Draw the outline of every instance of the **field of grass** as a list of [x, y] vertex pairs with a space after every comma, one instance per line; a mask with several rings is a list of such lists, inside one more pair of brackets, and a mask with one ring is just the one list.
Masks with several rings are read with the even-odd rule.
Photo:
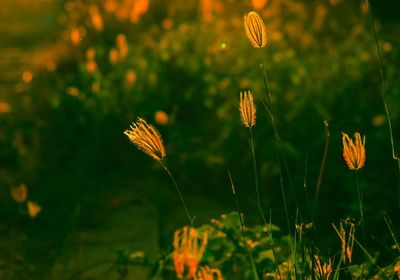
[[400, 279], [400, 75], [400, 19], [397, 1], [341, 0], [307, 1], [287, 0], [190, 0], [182, 1], [130, 0], [5, 0], [0, 16], [0, 55], [0, 279], [134, 279], [241, 279]]

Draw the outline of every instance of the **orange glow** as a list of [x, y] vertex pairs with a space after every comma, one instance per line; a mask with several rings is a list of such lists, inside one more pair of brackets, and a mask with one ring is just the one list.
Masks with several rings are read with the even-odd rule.
[[24, 83], [30, 83], [32, 81], [33, 77], [33, 73], [30, 71], [24, 71], [22, 75], [22, 79]]
[[123, 34], [118, 34], [116, 38], [116, 45], [119, 52], [119, 56], [121, 60], [125, 59], [127, 55], [128, 51], [128, 45], [126, 36]]
[[134, 23], [138, 21], [140, 17], [141, 16], [147, 12], [149, 5], [149, 0], [133, 0], [133, 7], [131, 10], [130, 15], [130, 19], [132, 23]]
[[89, 74], [94, 74], [92, 73], [96, 72], [97, 68], [97, 63], [95, 61], [91, 60], [87, 62], [86, 65], [86, 69]]
[[11, 190], [11, 195], [14, 200], [19, 203], [22, 203], [26, 201], [28, 196], [28, 189], [26, 185], [24, 184], [22, 184], [16, 187], [13, 187]]
[[0, 113], [7, 113], [11, 112], [11, 107], [9, 103], [0, 101]]
[[164, 29], [168, 29], [167, 30], [172, 28], [173, 26], [173, 21], [171, 19], [167, 18], [163, 20], [162, 22], [162, 26]]
[[166, 125], [168, 122], [169, 118], [167, 114], [163, 111], [159, 110], [158, 112], [157, 110], [154, 116], [156, 122], [160, 125]]
[[135, 71], [133, 70], [129, 70], [128, 72], [127, 70], [126, 77], [126, 81], [129, 86], [133, 86], [135, 84], [137, 79], [137, 75]]
[[119, 52], [116, 50], [118, 49], [112, 48], [109, 53], [109, 60], [111, 64], [116, 64], [119, 60]]
[[27, 206], [29, 216], [33, 219], [37, 218], [36, 217], [42, 209], [37, 203], [32, 201], [28, 201]]
[[80, 29], [76, 28], [72, 28], [72, 30], [70, 32], [70, 38], [73, 44], [75, 45], [79, 45], [81, 40], [82, 40], [83, 36], [83, 35]]
[[102, 17], [99, 11], [97, 6], [93, 5], [89, 8], [90, 19], [91, 17], [91, 22], [93, 26], [96, 31], [100, 32], [103, 30], [104, 26], [103, 18]]
[[78, 97], [79, 95], [79, 90], [75, 87], [69, 87], [67, 90], [68, 94], [72, 95], [70, 96]]
[[267, 3], [267, 0], [252, 0], [252, 4], [254, 8], [254, 9], [259, 10], [263, 8], [264, 8]]
[[96, 52], [94, 48], [89, 48], [86, 52], [86, 58], [89, 60], [93, 60], [95, 58]]

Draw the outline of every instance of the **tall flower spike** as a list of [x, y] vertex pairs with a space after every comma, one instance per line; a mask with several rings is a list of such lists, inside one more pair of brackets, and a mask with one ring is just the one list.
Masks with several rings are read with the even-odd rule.
[[173, 257], [174, 262], [174, 266], [178, 280], [179, 279], [185, 278], [190, 279], [194, 277], [205, 250], [208, 240], [206, 231], [204, 232], [202, 238], [200, 246], [199, 243], [200, 242], [197, 229], [190, 227], [185, 226], [182, 230], [175, 231], [173, 244], [174, 248]]
[[136, 122], [132, 123], [130, 127], [131, 129], [124, 132], [128, 137], [132, 143], [138, 147], [141, 150], [156, 160], [159, 161], [166, 156], [166, 153], [161, 136], [158, 132], [153, 126], [148, 124], [144, 119], [138, 118]]
[[253, 97], [250, 91], [240, 92], [240, 102], [239, 107], [242, 123], [243, 123], [245, 127], [252, 127], [255, 125], [256, 121], [256, 108], [253, 101]]
[[347, 134], [342, 132], [343, 152], [343, 156], [348, 166], [351, 170], [356, 170], [360, 169], [364, 166], [365, 160], [365, 134], [362, 140], [361, 139], [360, 133], [356, 132], [354, 135], [354, 140], [349, 138]]
[[264, 48], [267, 42], [266, 27], [262, 19], [257, 12], [253, 11], [250, 12], [244, 16], [244, 28], [247, 36], [254, 48]]

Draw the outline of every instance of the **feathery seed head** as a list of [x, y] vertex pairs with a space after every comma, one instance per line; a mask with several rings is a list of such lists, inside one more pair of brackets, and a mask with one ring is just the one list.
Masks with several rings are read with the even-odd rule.
[[361, 137], [360, 133], [356, 132], [354, 135], [354, 141], [345, 133], [342, 132], [343, 152], [343, 156], [348, 166], [351, 170], [356, 170], [360, 169], [364, 166], [365, 160], [365, 134], [362, 140]]
[[267, 40], [266, 27], [262, 19], [258, 13], [254, 11], [250, 12], [244, 16], [244, 26], [245, 32], [249, 40], [255, 49], [256, 48], [262, 48], [266, 46]]
[[147, 123], [144, 119], [138, 118], [136, 122], [132, 123], [130, 130], [126, 130], [124, 133], [137, 148], [141, 150], [156, 160], [159, 161], [165, 157], [166, 153], [162, 139], [160, 135], [156, 129], [151, 125]]
[[253, 97], [250, 91], [240, 92], [240, 102], [239, 107], [242, 123], [243, 123], [245, 127], [251, 127], [255, 126], [256, 120], [256, 108], [253, 101]]

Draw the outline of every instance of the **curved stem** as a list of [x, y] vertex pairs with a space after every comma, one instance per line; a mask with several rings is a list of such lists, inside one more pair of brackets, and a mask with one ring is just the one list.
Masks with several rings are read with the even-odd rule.
[[194, 218], [192, 218], [189, 212], [183, 197], [179, 188], [173, 176], [165, 164], [164, 164], [161, 159], [159, 162], [171, 179], [177, 191], [179, 197], [183, 206], [190, 223], [193, 227], [193, 222]]
[[256, 191], [257, 204], [258, 204], [259, 211], [261, 215], [262, 220], [265, 225], [267, 225], [267, 224], [264, 213], [262, 207], [260, 197], [259, 187], [258, 176], [256, 161], [255, 154], [254, 144], [252, 132], [252, 128], [250, 126], [249, 128], [250, 140], [250, 144], [252, 153], [253, 163], [254, 174]]

